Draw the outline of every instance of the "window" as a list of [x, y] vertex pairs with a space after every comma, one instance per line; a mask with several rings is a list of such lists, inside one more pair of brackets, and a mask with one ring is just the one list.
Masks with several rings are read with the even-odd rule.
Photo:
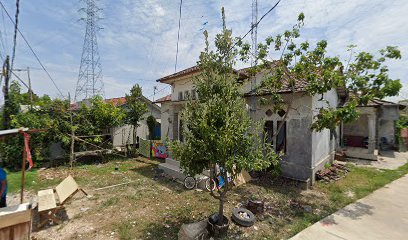
[[267, 143], [273, 146], [273, 121], [266, 121], [264, 127], [264, 136], [266, 143]]
[[190, 93], [187, 89], [184, 93], [184, 97], [185, 99], [183, 100], [189, 100], [190, 98]]
[[[276, 150], [277, 152], [284, 151], [282, 152], [286, 153], [286, 122], [283, 122], [283, 124], [281, 128], [278, 133], [276, 140]], [[282, 121], [278, 121], [277, 124], [277, 129], [282, 123]]]
[[192, 100], [195, 100], [196, 98], [196, 90], [194, 89], [192, 90], [191, 91], [191, 96]]
[[181, 101], [183, 100], [183, 92], [179, 92], [178, 95], [178, 100]]

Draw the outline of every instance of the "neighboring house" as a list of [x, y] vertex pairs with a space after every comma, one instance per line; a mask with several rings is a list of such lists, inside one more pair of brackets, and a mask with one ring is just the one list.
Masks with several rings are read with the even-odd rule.
[[[148, 112], [143, 115], [140, 122], [140, 126], [137, 129], [136, 137], [144, 139], [149, 139], [149, 132], [148, 127], [146, 121], [147, 117], [152, 115], [160, 125], [161, 119], [161, 111], [159, 106], [143, 96], [141, 99], [147, 106]], [[125, 125], [113, 128], [108, 130], [109, 133], [112, 137], [112, 143], [114, 147], [119, 147], [135, 143], [137, 143], [137, 139], [133, 139], [133, 126], [129, 125]], [[105, 99], [106, 102], [113, 102], [115, 106], [120, 107], [126, 108], [126, 97], [121, 97], [119, 98]], [[79, 103], [71, 104], [71, 109], [75, 110], [79, 108]], [[159, 126], [156, 132], [155, 130], [155, 137], [160, 139], [160, 128]], [[87, 103], [87, 100], [81, 101]]]
[[[143, 115], [137, 128], [136, 137], [144, 139], [149, 139], [149, 131], [148, 126], [146, 122], [147, 117], [151, 115], [155, 118], [158, 123], [162, 122], [161, 121], [161, 110], [159, 106], [143, 96], [141, 99], [147, 106], [148, 112]], [[125, 126], [116, 127], [111, 129], [112, 139], [113, 145], [114, 147], [123, 146], [134, 143], [138, 142], [137, 139], [133, 139], [133, 126], [129, 125], [123, 125]], [[117, 103], [117, 106], [122, 106], [126, 109], [126, 100], [125, 96], [120, 98], [109, 99], [106, 101], [112, 101]], [[160, 138], [160, 131], [156, 131], [155, 137]]]
[[396, 141], [395, 137], [396, 131], [396, 122], [399, 118], [401, 110], [405, 109], [404, 105], [399, 104], [388, 101], [376, 99], [371, 101], [365, 106], [357, 107], [360, 114], [359, 118], [351, 123], [343, 124], [342, 128], [342, 137], [341, 141], [343, 145], [346, 156], [372, 160], [377, 160], [378, 158], [379, 151], [384, 151], [396, 148]]
[[[242, 90], [249, 106], [253, 106], [252, 102], [256, 102], [256, 107], [251, 108], [251, 118], [255, 120], [265, 120], [264, 133], [270, 137], [277, 132], [278, 125], [282, 120], [286, 121], [275, 139], [267, 139], [275, 147], [277, 151], [284, 151], [285, 155], [281, 161], [283, 175], [300, 181], [309, 182], [313, 183], [315, 178], [314, 176], [316, 171], [324, 167], [325, 163], [333, 160], [338, 141], [328, 129], [321, 132], [313, 132], [310, 128], [314, 115], [318, 113], [318, 109], [322, 107], [327, 107], [327, 102], [329, 102], [331, 107], [338, 107], [339, 99], [345, 97], [344, 92], [335, 90], [330, 91], [323, 96], [325, 101], [321, 101], [321, 95], [312, 97], [304, 95], [306, 83], [301, 81], [297, 81], [294, 87], [295, 92], [293, 94], [289, 85], [281, 90], [284, 99], [288, 100], [293, 98], [292, 107], [286, 119], [283, 119], [285, 112], [273, 113], [273, 105], [263, 105], [259, 104], [259, 98], [267, 96], [269, 93], [260, 89], [251, 91], [251, 83], [248, 79], [244, 69], [236, 72], [240, 72], [240, 80], [244, 80]], [[197, 97], [193, 84], [193, 78], [199, 74], [200, 70], [196, 66], [162, 78], [158, 81], [172, 86], [172, 94], [156, 101], [157, 103], [161, 103], [162, 115], [162, 139], [178, 140], [183, 141], [182, 133], [180, 130], [183, 126], [180, 114], [187, 99]], [[259, 84], [263, 77], [262, 72], [256, 76], [254, 85]]]

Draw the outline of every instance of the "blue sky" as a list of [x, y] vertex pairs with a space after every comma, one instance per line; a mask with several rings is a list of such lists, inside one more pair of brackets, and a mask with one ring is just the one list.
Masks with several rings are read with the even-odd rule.
[[[100, 0], [99, 4], [103, 9], [103, 20], [99, 23], [103, 29], [98, 34], [98, 38], [105, 88], [105, 98], [124, 96], [136, 82], [142, 86], [144, 95], [152, 99], [154, 85], [161, 91], [154, 96], [156, 99], [169, 93], [170, 89], [154, 80], [174, 72], [175, 56], [178, 22], [179, 0]], [[352, 0], [282, 0], [279, 6], [264, 19], [258, 28], [258, 36], [260, 41], [271, 35], [275, 35], [291, 27], [296, 21], [298, 13], [304, 12], [306, 16], [305, 25], [301, 33], [303, 39], [313, 42], [324, 38], [329, 41], [329, 54], [347, 59], [346, 47], [350, 44], [356, 44], [360, 50], [373, 52], [388, 45], [398, 45], [402, 51], [403, 59], [389, 63], [391, 77], [402, 79], [404, 87], [399, 97], [393, 99], [408, 98], [408, 26], [407, 22], [408, 0]], [[78, 9], [83, 6], [80, 1], [21, 0], [19, 27], [65, 95], [74, 94], [77, 80], [85, 27], [78, 19], [82, 17]], [[241, 36], [249, 30], [251, 21], [251, 0], [184, 0], [181, 28], [178, 70], [194, 65], [204, 45], [202, 32], [205, 28], [212, 37], [221, 30], [220, 10], [223, 5], [226, 10], [228, 28], [232, 28], [234, 36]], [[38, 94], [48, 94], [53, 97], [58, 97], [58, 92], [38, 64], [21, 37], [18, 37], [15, 67], [20, 68], [30, 67], [33, 89]], [[0, 15], [0, 28], [5, 46], [0, 45], [2, 55], [11, 54], [13, 29], [6, 15]], [[275, 0], [259, 0], [259, 15], [263, 15], [269, 8], [275, 4]], [[2, 0], [8, 10], [14, 17], [15, 9], [15, 0]], [[20, 73], [21, 78], [26, 79], [25, 73]]]

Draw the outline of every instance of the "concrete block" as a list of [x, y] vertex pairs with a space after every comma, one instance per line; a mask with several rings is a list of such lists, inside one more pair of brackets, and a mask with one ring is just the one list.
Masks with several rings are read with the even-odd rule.
[[207, 230], [207, 220], [204, 220], [199, 222], [188, 224], [183, 224], [178, 234], [178, 240], [205, 240], [210, 239], [209, 234]]

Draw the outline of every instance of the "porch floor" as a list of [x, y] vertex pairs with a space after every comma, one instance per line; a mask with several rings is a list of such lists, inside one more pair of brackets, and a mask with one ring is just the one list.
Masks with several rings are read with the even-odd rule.
[[375, 148], [374, 153], [369, 153], [368, 149], [364, 148], [354, 147], [345, 147], [343, 150], [346, 156], [346, 157], [353, 158], [369, 160], [377, 161], [378, 159], [378, 150], [376, 149]]

